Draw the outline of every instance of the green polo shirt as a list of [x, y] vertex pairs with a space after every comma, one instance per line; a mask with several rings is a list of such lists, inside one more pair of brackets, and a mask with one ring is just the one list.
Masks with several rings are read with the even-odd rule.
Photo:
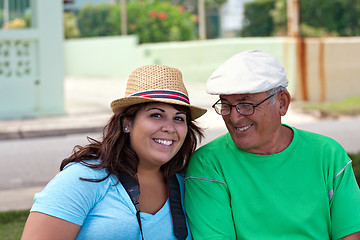
[[289, 239], [293, 240], [302, 239], [337, 239], [355, 232], [360, 231], [360, 192], [353, 173], [351, 162], [344, 149], [332, 138], [292, 128], [294, 136], [290, 145], [280, 153], [269, 155], [257, 155], [243, 151], [236, 146], [228, 133], [218, 138], [197, 150], [192, 156], [185, 181], [185, 206], [194, 239], [257, 239]]

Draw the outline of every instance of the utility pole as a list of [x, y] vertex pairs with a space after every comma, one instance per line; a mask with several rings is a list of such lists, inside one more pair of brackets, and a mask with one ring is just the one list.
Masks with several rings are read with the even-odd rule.
[[307, 65], [306, 46], [304, 38], [301, 37], [300, 29], [299, 24], [300, 26], [300, 0], [287, 0], [287, 10], [288, 36], [295, 38], [296, 45], [297, 77], [299, 81], [298, 85], [300, 89], [300, 92], [302, 100], [307, 101], [309, 100], [307, 82]]
[[127, 15], [126, 4], [126, 0], [121, 0], [121, 29], [121, 35], [127, 35]]
[[290, 37], [298, 37], [299, 35], [299, 0], [287, 0], [287, 17], [288, 35]]
[[198, 0], [198, 17], [199, 35], [199, 39], [201, 40], [205, 40], [206, 38], [206, 19], [205, 4], [205, 0]]

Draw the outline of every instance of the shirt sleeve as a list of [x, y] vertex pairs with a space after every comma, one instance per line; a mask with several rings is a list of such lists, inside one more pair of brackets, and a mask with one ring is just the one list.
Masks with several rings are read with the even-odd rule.
[[231, 208], [229, 191], [226, 183], [217, 170], [215, 166], [210, 166], [198, 155], [193, 155], [188, 168], [185, 180], [185, 199], [184, 203], [191, 231], [194, 239], [215, 239], [219, 240], [226, 239], [236, 239], [236, 236]]
[[353, 172], [351, 158], [350, 160], [345, 152], [340, 157], [342, 158], [341, 165], [337, 167], [333, 181], [333, 193], [332, 198], [330, 202], [331, 213], [332, 227], [332, 235], [333, 239], [338, 239], [356, 232], [360, 231], [360, 191]]
[[34, 203], [30, 211], [33, 212], [39, 212], [65, 220], [74, 223], [78, 225], [82, 225], [89, 212], [96, 203], [102, 196], [102, 192], [107, 191], [104, 188], [104, 181], [99, 183], [81, 180], [80, 178], [91, 179], [99, 179], [106, 176], [105, 171], [95, 170], [77, 163], [69, 166], [55, 176], [40, 193], [36, 193], [34, 199]]

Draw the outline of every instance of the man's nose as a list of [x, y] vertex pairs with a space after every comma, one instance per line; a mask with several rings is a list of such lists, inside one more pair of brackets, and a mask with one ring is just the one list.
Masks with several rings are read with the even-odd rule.
[[231, 109], [231, 111], [229, 115], [228, 116], [232, 122], [236, 122], [240, 119], [244, 118], [244, 115], [240, 114], [237, 110], [235, 106], [232, 106]]

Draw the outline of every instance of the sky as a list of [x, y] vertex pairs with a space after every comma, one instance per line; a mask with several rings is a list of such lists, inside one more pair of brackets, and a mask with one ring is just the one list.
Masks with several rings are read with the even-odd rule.
[[240, 30], [242, 26], [243, 14], [243, 6], [245, 2], [250, 2], [254, 0], [228, 0], [223, 6], [221, 11], [222, 15], [221, 19], [222, 19], [221, 23], [223, 31], [233, 31]]

